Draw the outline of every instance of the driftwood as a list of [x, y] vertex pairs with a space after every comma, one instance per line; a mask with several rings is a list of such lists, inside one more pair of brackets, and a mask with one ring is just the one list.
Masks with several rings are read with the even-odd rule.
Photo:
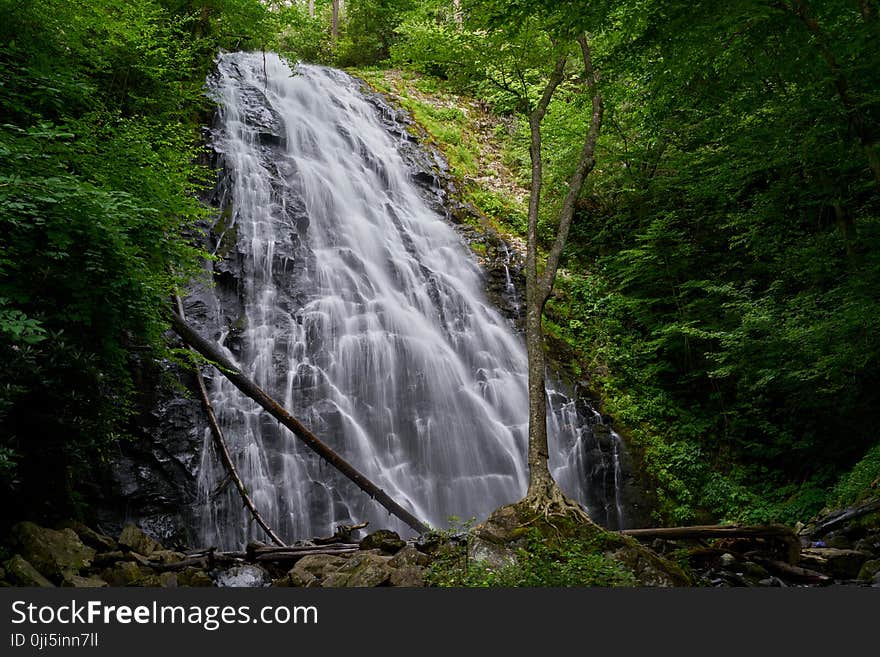
[[817, 538], [822, 536], [850, 520], [866, 515], [874, 511], [880, 511], [880, 499], [877, 499], [849, 510], [826, 521], [817, 526], [810, 534], [812, 537]]
[[173, 328], [185, 342], [214, 364], [220, 372], [242, 392], [266, 410], [322, 458], [333, 466], [392, 514], [420, 533], [428, 532], [428, 527], [411, 513], [394, 501], [391, 497], [325, 444], [245, 375], [227, 358], [215, 344], [199, 335], [179, 314], [171, 312], [171, 319]]
[[[275, 533], [258, 511], [239, 474], [229, 451], [211, 402], [200, 370], [195, 368], [196, 380], [203, 406], [205, 410], [215, 446], [228, 473], [244, 503], [257, 523], [270, 538], [275, 543], [279, 546], [285, 546], [285, 542]], [[181, 318], [185, 317], [182, 301], [178, 295], [176, 301]]]
[[298, 560], [305, 556], [322, 555], [337, 555], [352, 554], [358, 551], [358, 547], [350, 547], [348, 548], [325, 548], [318, 550], [291, 550], [287, 552], [281, 552], [256, 555], [255, 561], [260, 562], [270, 561], [275, 562], [281, 561]]

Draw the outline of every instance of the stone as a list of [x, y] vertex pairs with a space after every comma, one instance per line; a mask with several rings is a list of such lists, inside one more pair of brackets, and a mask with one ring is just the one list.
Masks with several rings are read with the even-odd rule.
[[93, 548], [84, 545], [77, 534], [71, 529], [54, 530], [38, 526], [34, 523], [25, 521], [15, 524], [12, 529], [13, 543], [22, 557], [44, 576], [58, 583], [68, 574], [79, 574], [90, 566], [96, 552]]
[[113, 551], [117, 549], [117, 542], [111, 537], [97, 532], [80, 521], [74, 520], [66, 520], [61, 524], [61, 528], [68, 528], [73, 530], [84, 544], [94, 549], [99, 552]]
[[425, 587], [425, 569], [415, 565], [405, 565], [401, 567], [393, 569], [389, 580], [391, 585], [397, 587]]
[[118, 542], [120, 546], [123, 550], [128, 550], [149, 557], [153, 552], [165, 550], [160, 543], [143, 532], [140, 528], [133, 524], [127, 524], [123, 529], [119, 537]]
[[427, 566], [431, 561], [430, 557], [417, 549], [413, 546], [408, 545], [401, 550], [389, 560], [388, 565], [394, 568], [400, 568], [406, 566]]
[[79, 588], [104, 588], [109, 586], [108, 581], [96, 576], [91, 576], [87, 577], [76, 575], [68, 575], [63, 582], [61, 586]]
[[179, 586], [198, 587], [214, 587], [214, 582], [209, 575], [203, 571], [192, 567], [188, 567], [178, 574], [178, 582]]
[[373, 552], [365, 551], [353, 556], [340, 568], [325, 579], [321, 586], [330, 588], [345, 587], [374, 587], [382, 585], [388, 582], [391, 576], [392, 569], [387, 565], [390, 558]]
[[163, 564], [172, 564], [182, 562], [186, 557], [186, 555], [180, 552], [169, 550], [158, 550], [151, 553], [149, 557], [151, 561]]
[[298, 560], [288, 573], [289, 586], [304, 587], [320, 586], [321, 581], [331, 574], [337, 571], [347, 562], [346, 558], [335, 555], [308, 555]]
[[872, 581], [877, 574], [880, 574], [880, 559], [870, 559], [872, 560], [865, 561], [858, 574], [858, 579], [866, 581]]
[[109, 585], [114, 587], [135, 586], [145, 586], [153, 573], [150, 569], [144, 567], [133, 561], [121, 561], [103, 570], [101, 574], [101, 578], [108, 582]]
[[178, 581], [177, 574], [173, 572], [162, 572], [158, 577], [160, 586], [163, 588], [178, 588]]
[[21, 555], [16, 554], [4, 564], [6, 572], [6, 578], [11, 584], [19, 586], [48, 588], [56, 586], [51, 582], [38, 571], [25, 559]]
[[828, 574], [837, 579], [853, 579], [857, 577], [862, 566], [868, 559], [868, 555], [862, 552], [828, 547], [816, 547], [803, 550], [801, 554], [801, 566]]
[[725, 553], [720, 556], [720, 562], [721, 566], [728, 569], [736, 566], [737, 562], [736, 557], [729, 553]]
[[397, 533], [392, 531], [382, 529], [369, 534], [360, 541], [359, 546], [361, 550], [367, 550], [378, 549], [385, 552], [393, 554], [404, 548], [406, 544]]
[[239, 564], [223, 570], [215, 575], [215, 582], [218, 587], [249, 588], [261, 588], [270, 584], [271, 578], [266, 569], [259, 565], [255, 564]]

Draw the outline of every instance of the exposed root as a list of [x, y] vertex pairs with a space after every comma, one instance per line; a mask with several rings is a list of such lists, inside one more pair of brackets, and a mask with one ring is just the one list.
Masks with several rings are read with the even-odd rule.
[[559, 531], [551, 522], [551, 517], [565, 518], [576, 522], [593, 525], [594, 523], [583, 509], [573, 500], [565, 495], [555, 482], [550, 482], [544, 486], [531, 489], [521, 503], [526, 508], [533, 512], [537, 517], [542, 519]]

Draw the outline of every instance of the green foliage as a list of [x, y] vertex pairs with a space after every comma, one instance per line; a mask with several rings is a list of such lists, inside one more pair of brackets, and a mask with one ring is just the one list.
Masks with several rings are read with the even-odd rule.
[[516, 560], [500, 568], [494, 568], [486, 562], [469, 560], [467, 556], [467, 546], [458, 542], [448, 542], [432, 562], [428, 576], [429, 585], [444, 587], [606, 587], [635, 586], [636, 581], [632, 573], [619, 563], [604, 556], [599, 545], [574, 538], [547, 542], [536, 529], [531, 529], [524, 537], [525, 545], [517, 550]]
[[877, 496], [880, 488], [880, 443], [869, 450], [865, 455], [849, 472], [845, 474], [835, 486], [829, 498], [831, 503], [841, 506], [845, 506], [858, 503], [868, 498]]
[[205, 212], [195, 195], [209, 181], [209, 172], [195, 164], [200, 154], [199, 118], [207, 104], [203, 94], [204, 77], [218, 48], [252, 44], [268, 23], [268, 10], [256, 0], [152, 1], [68, 3], [34, 0], [26, 3], [1, 0], [4, 22], [0, 30], [0, 106], [4, 119], [0, 128], [0, 338], [0, 485], [15, 493], [20, 505], [16, 512], [61, 513], [95, 481], [94, 469], [112, 444], [124, 434], [136, 400], [132, 374], [136, 359], [163, 354], [164, 311], [172, 292], [198, 270], [201, 253], [190, 243]]

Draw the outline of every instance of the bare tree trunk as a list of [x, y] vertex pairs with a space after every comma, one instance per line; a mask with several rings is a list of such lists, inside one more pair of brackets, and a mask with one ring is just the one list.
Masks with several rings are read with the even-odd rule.
[[566, 243], [577, 200], [587, 176], [595, 164], [594, 154], [603, 117], [603, 100], [597, 88], [597, 80], [592, 64], [588, 42], [584, 35], [577, 39], [582, 52], [585, 69], [585, 85], [592, 93], [592, 115], [579, 160], [569, 182], [569, 189], [558, 214], [559, 224], [555, 240], [542, 273], [538, 272], [537, 233], [543, 176], [541, 124], [554, 93], [563, 80], [567, 61], [565, 57], [558, 60], [538, 103], [529, 115], [531, 172], [526, 269], [526, 339], [528, 358], [529, 418], [529, 485], [525, 500], [537, 510], [559, 505], [576, 508], [576, 504], [565, 498], [549, 470], [549, 452], [547, 436], [545, 366], [542, 314], [553, 287], [561, 256]]
[[308, 0], [308, 6], [309, 16], [312, 18], [316, 17], [315, 16], [315, 0]]
[[338, 26], [339, 22], [340, 0], [332, 0], [331, 7], [331, 39], [334, 44], [338, 41], [339, 33]]
[[215, 344], [202, 337], [177, 314], [172, 312], [171, 317], [172, 327], [185, 342], [214, 364], [218, 371], [242, 392], [266, 410], [323, 459], [329, 463], [390, 512], [419, 533], [428, 531], [427, 526], [395, 501], [365, 476], [325, 444], [245, 375], [227, 358]]

